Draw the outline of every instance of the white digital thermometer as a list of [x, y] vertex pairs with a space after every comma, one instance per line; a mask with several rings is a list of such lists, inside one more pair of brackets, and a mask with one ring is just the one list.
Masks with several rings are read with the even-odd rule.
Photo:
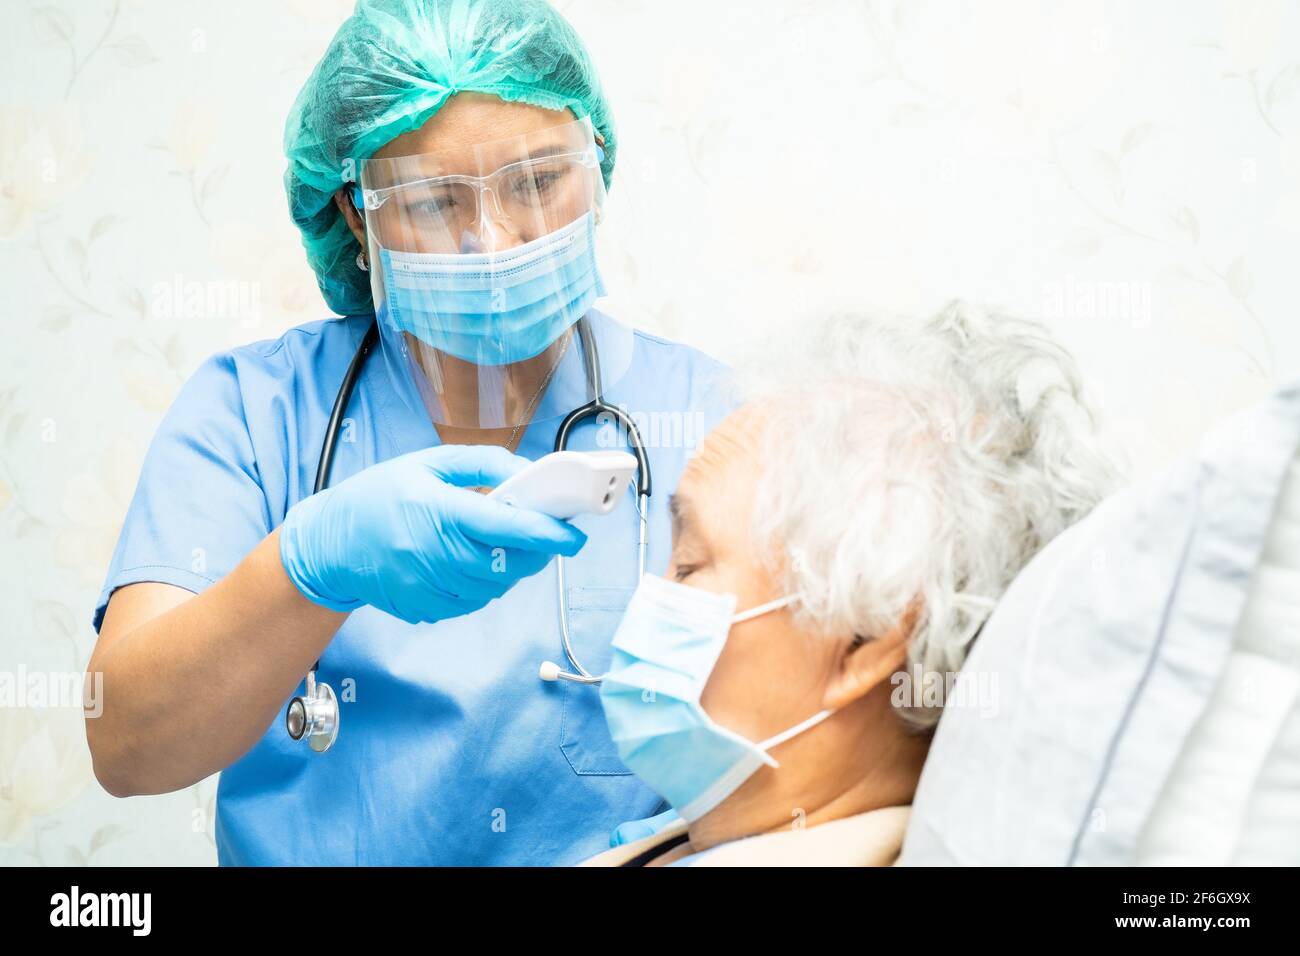
[[637, 467], [637, 457], [623, 450], [581, 451], [567, 450], [549, 454], [533, 462], [495, 488], [488, 496], [509, 505], [543, 513], [558, 519], [569, 519], [581, 514], [606, 515], [616, 507]]

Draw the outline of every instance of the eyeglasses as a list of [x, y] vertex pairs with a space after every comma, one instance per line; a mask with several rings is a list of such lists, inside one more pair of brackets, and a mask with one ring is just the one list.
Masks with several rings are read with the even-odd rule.
[[[477, 251], [503, 241], [520, 242], [557, 230], [602, 205], [604, 190], [601, 169], [606, 154], [595, 141], [589, 122], [585, 119], [455, 151], [365, 160], [361, 168], [361, 186], [353, 188], [353, 201], [364, 215], [369, 236], [382, 248], [435, 252]], [[433, 175], [449, 168], [463, 172]]]
[[456, 175], [438, 176], [377, 189], [363, 190], [360, 184], [354, 184], [353, 200], [359, 210], [378, 210], [390, 198], [404, 191], [421, 189], [431, 193], [443, 190], [445, 195], [467, 187], [477, 194], [490, 193], [499, 199], [533, 202], [561, 183], [577, 169], [589, 170], [603, 165], [605, 153], [598, 144], [586, 150], [532, 158], [506, 165], [486, 176]]

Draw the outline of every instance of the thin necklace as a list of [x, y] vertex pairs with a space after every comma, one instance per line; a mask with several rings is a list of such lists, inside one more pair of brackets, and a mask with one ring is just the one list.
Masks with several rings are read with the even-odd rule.
[[545, 377], [526, 407], [521, 417], [513, 429], [505, 444], [506, 450], [517, 451], [512, 445], [523, 427], [529, 419], [537, 402], [548, 385], [559, 366], [563, 353], [561, 354]]

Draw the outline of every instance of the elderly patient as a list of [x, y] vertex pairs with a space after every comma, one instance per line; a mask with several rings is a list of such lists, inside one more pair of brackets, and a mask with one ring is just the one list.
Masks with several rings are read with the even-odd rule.
[[744, 404], [709, 435], [685, 471], [672, 502], [673, 552], [665, 577], [643, 579], [615, 636], [612, 664], [600, 693], [622, 760], [675, 808], [680, 818], [658, 833], [599, 855], [588, 863], [609, 865], [780, 864], [889, 865], [899, 854], [911, 801], [948, 688], [994, 604], [1016, 574], [1045, 543], [1088, 512], [1112, 486], [1113, 473], [1097, 447], [1074, 362], [1037, 326], [955, 305], [922, 327], [845, 319], [828, 324], [818, 342], [761, 374]]

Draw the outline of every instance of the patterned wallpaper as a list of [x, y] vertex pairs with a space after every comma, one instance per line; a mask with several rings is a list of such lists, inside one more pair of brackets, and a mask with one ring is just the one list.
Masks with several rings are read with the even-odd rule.
[[[835, 311], [874, 309], [922, 315], [958, 295], [1047, 320], [1080, 357], [1112, 443], [1139, 476], [1167, 461], [1223, 416], [1300, 372], [1300, 325], [1294, 319], [1294, 278], [1300, 258], [1300, 5], [1282, 0], [1083, 2], [916, 0], [653, 0], [570, 0], [558, 4], [587, 40], [609, 88], [621, 129], [622, 152], [600, 245], [612, 312], [638, 325], [740, 360], [772, 329]], [[0, 665], [12, 693], [26, 674], [78, 673], [93, 648], [92, 608], [145, 447], [177, 388], [206, 355], [325, 315], [281, 193], [283, 115], [350, 3], [339, 0], [9, 0], [0, 61], [0, 272], [7, 292], [0, 387]], [[0, 683], [0, 864], [212, 863], [215, 778], [169, 796], [113, 800], [93, 782], [79, 710], [4, 699]]]

